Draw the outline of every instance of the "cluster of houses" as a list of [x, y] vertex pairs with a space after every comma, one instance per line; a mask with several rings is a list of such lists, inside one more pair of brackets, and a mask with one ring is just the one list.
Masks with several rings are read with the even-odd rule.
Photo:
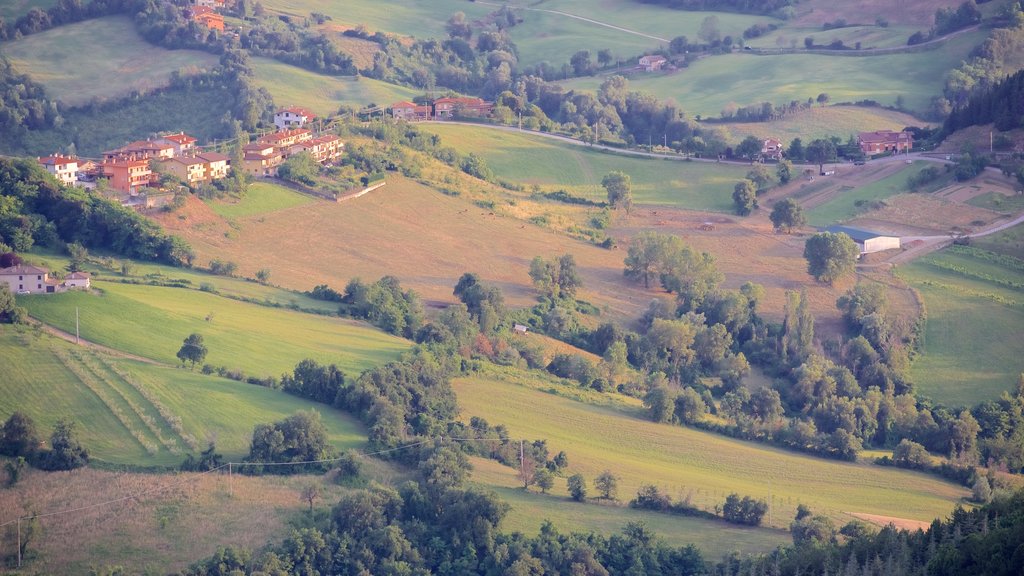
[[445, 97], [433, 101], [428, 104], [416, 104], [412, 102], [404, 101], [390, 105], [393, 118], [407, 121], [428, 120], [434, 119], [439, 120], [452, 119], [457, 116], [464, 117], [475, 117], [484, 118], [490, 116], [494, 107], [493, 103], [474, 97]]
[[[859, 132], [857, 139], [858, 145], [864, 156], [869, 157], [886, 153], [898, 154], [909, 152], [913, 146], [913, 135], [907, 131], [880, 130], [871, 132]], [[779, 139], [773, 138], [762, 139], [762, 148], [758, 160], [763, 161], [772, 161], [777, 162], [783, 160], [784, 150], [783, 144]]]
[[225, 28], [224, 16], [218, 11], [227, 7], [228, 0], [192, 0], [186, 9], [185, 14], [188, 19], [196, 23], [209, 29], [224, 32]]
[[[94, 181], [101, 178], [107, 181], [109, 189], [124, 196], [129, 204], [145, 189], [158, 186], [160, 173], [171, 174], [192, 188], [227, 177], [232, 166], [230, 157], [215, 151], [206, 151], [196, 146], [196, 139], [184, 133], [175, 133], [133, 142], [114, 150], [103, 152], [102, 159], [90, 160], [59, 154], [38, 158], [39, 163], [65, 185]], [[343, 154], [344, 144], [336, 134], [325, 134], [316, 136], [306, 127], [316, 116], [304, 108], [288, 107], [275, 112], [275, 125], [279, 130], [259, 137], [256, 142], [243, 146], [243, 171], [256, 176], [275, 176], [279, 165], [295, 153], [308, 152], [318, 163], [327, 163], [338, 159]], [[151, 207], [147, 199], [146, 207]]]
[[30, 294], [63, 292], [69, 289], [89, 289], [91, 282], [91, 276], [85, 272], [73, 272], [69, 274], [61, 281], [50, 277], [48, 269], [24, 264], [20, 264], [5, 268], [0, 268], [0, 283], [6, 283], [13, 294]]

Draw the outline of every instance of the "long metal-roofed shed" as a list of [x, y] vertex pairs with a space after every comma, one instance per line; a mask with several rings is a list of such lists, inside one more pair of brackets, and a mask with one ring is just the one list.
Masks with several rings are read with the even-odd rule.
[[887, 236], [876, 232], [845, 226], [829, 226], [822, 231], [833, 233], [843, 233], [849, 236], [857, 244], [860, 249], [861, 254], [873, 253], [891, 249], [899, 249], [901, 246], [899, 237], [893, 236]]

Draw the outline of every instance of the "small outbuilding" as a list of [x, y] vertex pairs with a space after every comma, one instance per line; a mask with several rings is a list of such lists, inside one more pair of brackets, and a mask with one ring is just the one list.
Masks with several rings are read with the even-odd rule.
[[528, 326], [520, 324], [515, 324], [513, 329], [515, 334], [520, 335], [524, 335], [528, 333]]
[[893, 249], [898, 249], [901, 247], [900, 238], [895, 236], [887, 236], [876, 232], [845, 226], [829, 226], [822, 231], [833, 233], [843, 233], [849, 236], [858, 246], [862, 255], [877, 252]]

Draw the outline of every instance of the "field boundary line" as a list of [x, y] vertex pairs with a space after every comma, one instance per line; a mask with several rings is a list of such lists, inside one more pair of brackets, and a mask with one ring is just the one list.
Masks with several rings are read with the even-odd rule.
[[662, 42], [668, 43], [671, 40], [663, 38], [596, 20], [573, 14], [557, 10], [534, 8], [520, 5], [510, 4], [500, 4], [483, 1], [476, 1], [477, 4], [501, 8], [502, 7], [507, 7], [514, 10], [520, 10], [547, 13], [568, 17], [604, 27]]

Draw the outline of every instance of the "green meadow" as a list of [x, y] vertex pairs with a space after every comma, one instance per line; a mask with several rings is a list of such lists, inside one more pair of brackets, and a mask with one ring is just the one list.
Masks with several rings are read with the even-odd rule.
[[[517, 531], [532, 535], [538, 533], [543, 523], [550, 521], [561, 533], [578, 532], [595, 532], [606, 536], [620, 532], [629, 522], [642, 522], [662, 539], [672, 545], [694, 544], [708, 557], [717, 558], [736, 550], [745, 553], [769, 552], [776, 547], [791, 542], [791, 536], [783, 530], [745, 527], [714, 520], [678, 516], [633, 509], [621, 502], [614, 504], [592, 500], [586, 503], [575, 502], [566, 495], [565, 479], [557, 478], [555, 486], [549, 494], [538, 493], [535, 488], [528, 492], [523, 490], [516, 477], [517, 471], [490, 460], [472, 458], [472, 482], [497, 493], [511, 508], [500, 526], [504, 532]], [[588, 482], [589, 496], [596, 496], [593, 485]]]
[[844, 141], [850, 136], [855, 136], [858, 132], [901, 128], [907, 126], [927, 124], [912, 116], [905, 113], [878, 107], [848, 106], [817, 106], [783, 118], [766, 122], [705, 122], [703, 127], [720, 130], [724, 133], [727, 142], [735, 144], [752, 135], [759, 138], [775, 137], [781, 140], [786, 147], [795, 138], [799, 138], [805, 144], [814, 139], [838, 136]]
[[218, 60], [215, 55], [193, 50], [168, 50], [148, 43], [138, 35], [130, 19], [125, 16], [113, 16], [88, 20], [59, 27], [3, 44], [2, 52], [20, 72], [27, 73], [36, 81], [44, 85], [50, 95], [68, 104], [81, 105], [95, 98], [104, 99], [116, 98], [134, 91], [142, 91], [165, 86], [172, 72], [216, 66]]
[[[718, 116], [730, 102], [741, 106], [766, 102], [780, 104], [816, 98], [820, 93], [828, 93], [831, 102], [853, 102], [870, 98], [884, 105], [895, 105], [897, 98], [902, 97], [905, 109], [921, 112], [926, 110], [932, 97], [942, 92], [944, 74], [965, 59], [973, 48], [984, 39], [986, 31], [975, 31], [955, 38], [938, 48], [926, 52], [871, 56], [839, 56], [811, 54], [793, 54], [762, 56], [748, 53], [738, 53], [702, 58], [688, 67], [673, 73], [638, 74], [630, 77], [630, 88], [677, 101], [689, 115]], [[566, 88], [596, 91], [602, 80], [599, 76], [569, 80], [563, 83]]]
[[545, 438], [552, 454], [562, 450], [568, 454], [570, 473], [583, 473], [592, 487], [593, 478], [607, 468], [619, 477], [619, 498], [629, 501], [642, 484], [654, 484], [675, 498], [688, 495], [694, 505], [709, 511], [731, 492], [771, 500], [773, 527], [788, 526], [800, 502], [845, 524], [853, 511], [926, 521], [948, 514], [967, 491], [960, 486], [923, 474], [865, 464], [826, 460], [678, 426], [654, 423], [646, 419], [641, 406], [616, 402], [607, 396], [583, 393], [583, 400], [561, 396], [562, 389], [579, 396], [576, 386], [539, 381], [532, 375], [493, 372], [454, 381], [463, 420], [476, 416], [507, 425], [511, 438]]
[[1024, 259], [1024, 224], [1015, 226], [994, 234], [973, 240], [972, 245], [998, 253]]
[[[31, 329], [0, 326], [0, 347], [4, 352], [4, 362], [0, 363], [0, 419], [5, 419], [15, 410], [24, 411], [35, 420], [44, 437], [60, 417], [74, 420], [77, 434], [94, 458], [107, 463], [164, 466], [179, 464], [189, 452], [205, 449], [208, 442], [214, 440], [220, 453], [237, 460], [247, 453], [254, 425], [279, 420], [300, 410], [313, 408], [311, 403], [275, 390], [182, 369], [154, 365], [115, 357], [78, 347]], [[344, 449], [362, 446], [366, 433], [355, 418], [326, 406], [316, 405], [328, 430], [332, 445]]]
[[1002, 265], [984, 256], [993, 253], [964, 251], [955, 247], [919, 259], [898, 269], [898, 275], [918, 291], [923, 299], [927, 313], [927, 322], [924, 337], [924, 352], [912, 363], [911, 376], [919, 393], [947, 405], [972, 405], [981, 401], [995, 399], [1004, 391], [1012, 390], [1020, 373], [1024, 371], [1024, 344], [1019, 337], [1024, 323], [1024, 262], [1016, 258], [1016, 267]]
[[908, 180], [933, 164], [925, 161], [915, 161], [912, 165], [907, 165], [894, 174], [872, 182], [867, 185], [847, 190], [835, 195], [832, 199], [807, 211], [808, 223], [813, 226], [826, 226], [853, 218], [871, 209], [872, 204], [898, 194], [909, 192]]
[[267, 89], [278, 105], [302, 105], [321, 115], [335, 114], [343, 105], [360, 108], [371, 104], [388, 105], [396, 101], [409, 100], [418, 95], [423, 91], [395, 85], [365, 77], [340, 77], [323, 75], [265, 58], [252, 58], [252, 65], [258, 85]]
[[219, 215], [225, 218], [243, 218], [262, 215], [294, 207], [306, 205], [316, 201], [313, 197], [298, 193], [284, 186], [270, 182], [255, 182], [249, 185], [244, 197], [238, 200], [218, 200], [210, 202], [211, 208]]
[[631, 175], [634, 204], [670, 205], [692, 209], [729, 212], [732, 208], [731, 192], [736, 182], [747, 174], [746, 166], [633, 157], [595, 150], [530, 134], [459, 125], [430, 124], [421, 126], [423, 130], [440, 135], [444, 144], [452, 146], [463, 153], [474, 153], [482, 157], [499, 178], [528, 185], [537, 184], [548, 190], [564, 189], [573, 194], [596, 200], [606, 199], [606, 193], [601, 184], [602, 178], [611, 171], [619, 170]]
[[409, 346], [408, 342], [356, 321], [303, 313], [243, 302], [196, 290], [96, 281], [94, 291], [18, 297], [18, 304], [26, 307], [32, 316], [68, 332], [75, 331], [75, 311], [79, 310], [81, 338], [119, 350], [171, 364], [178, 364], [175, 354], [190, 333], [201, 333], [209, 350], [205, 363], [241, 370], [251, 376], [277, 376], [292, 369], [301, 359], [312, 358], [322, 363], [335, 363], [348, 374], [356, 375], [367, 368], [395, 359]]
[[372, 0], [358, 0], [342, 2], [323, 2], [319, 0], [268, 0], [262, 4], [270, 11], [292, 16], [307, 17], [313, 12], [319, 12], [331, 17], [333, 24], [352, 27], [362, 24], [372, 33], [379, 30], [396, 34], [421, 38], [447, 38], [445, 23], [452, 14], [459, 11], [464, 12], [470, 20], [482, 17], [497, 8], [460, 0], [436, 0], [399, 3], [383, 3]]

